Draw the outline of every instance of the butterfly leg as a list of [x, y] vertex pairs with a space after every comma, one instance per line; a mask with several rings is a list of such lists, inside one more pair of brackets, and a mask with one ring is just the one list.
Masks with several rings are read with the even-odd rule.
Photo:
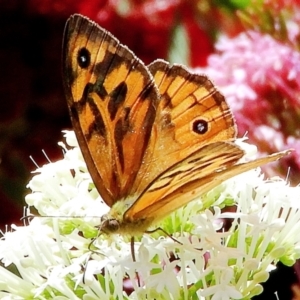
[[136, 260], [134, 248], [134, 236], [132, 236], [130, 241], [131, 245], [131, 253], [133, 261], [136, 262]]
[[[183, 245], [183, 243], [179, 241], [167, 232], [162, 228], [160, 227], [158, 227], [152, 230], [148, 230], [144, 233], [152, 234], [151, 233], [157, 232], [155, 231], [160, 231], [164, 233], [167, 236], [177, 243], [181, 245]], [[196, 250], [201, 251], [203, 250], [199, 248], [195, 248]]]
[[[135, 248], [134, 243], [134, 236], [132, 236], [130, 242], [131, 244], [130, 245], [132, 258], [134, 262], [136, 262], [135, 251], [134, 246]], [[140, 279], [137, 271], [135, 271], [138, 285], [139, 287], [141, 286], [140, 281]]]
[[159, 227], [156, 228], [152, 230], [148, 230], [144, 233], [152, 234], [151, 233], [157, 232], [155, 231], [160, 231], [164, 233], [167, 236], [177, 243], [181, 245], [183, 245], [183, 243], [182, 243], [176, 239], [171, 235], [164, 230], [163, 228]]

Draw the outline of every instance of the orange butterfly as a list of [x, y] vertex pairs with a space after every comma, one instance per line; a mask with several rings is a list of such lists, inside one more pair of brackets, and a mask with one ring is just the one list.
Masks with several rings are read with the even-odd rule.
[[111, 207], [110, 212], [102, 218], [101, 231], [108, 233], [117, 233], [135, 235], [145, 232], [153, 223], [205, 193], [229, 178], [246, 171], [279, 158], [288, 152], [283, 152], [238, 165], [239, 160], [245, 152], [235, 144], [236, 134], [236, 125], [231, 112], [223, 96], [206, 76], [191, 73], [181, 65], [170, 65], [167, 61], [157, 60], [147, 66], [111, 34], [82, 15], [72, 15], [67, 22], [63, 44], [63, 71], [65, 92], [75, 132], [86, 163], [95, 185], [104, 201]]

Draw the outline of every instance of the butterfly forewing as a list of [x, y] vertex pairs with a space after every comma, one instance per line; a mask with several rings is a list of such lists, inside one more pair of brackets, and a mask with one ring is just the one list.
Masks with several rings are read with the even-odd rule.
[[110, 207], [115, 202], [125, 197], [129, 194], [144, 157], [145, 151], [148, 146], [153, 123], [155, 119], [158, 96], [157, 90], [152, 77], [142, 62], [126, 47], [122, 45], [107, 31], [82, 16], [75, 15], [69, 19], [66, 26], [64, 47], [63, 51], [64, 63], [63, 70], [65, 81], [65, 88], [72, 120], [84, 157], [95, 184], [101, 195]]

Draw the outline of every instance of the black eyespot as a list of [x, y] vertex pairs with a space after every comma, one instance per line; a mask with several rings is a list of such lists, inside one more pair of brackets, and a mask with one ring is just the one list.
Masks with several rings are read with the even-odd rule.
[[203, 120], [196, 120], [198, 121], [194, 121], [193, 126], [193, 131], [196, 133], [200, 134], [204, 134], [206, 133], [208, 129], [208, 125], [207, 121]]
[[78, 52], [77, 59], [77, 61], [80, 67], [84, 69], [87, 68], [90, 64], [91, 59], [91, 55], [89, 51], [85, 48], [81, 48]]

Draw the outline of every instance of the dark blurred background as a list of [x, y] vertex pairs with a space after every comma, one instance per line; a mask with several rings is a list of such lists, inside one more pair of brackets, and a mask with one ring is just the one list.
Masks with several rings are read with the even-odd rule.
[[51, 159], [55, 160], [61, 156], [61, 151], [57, 145], [62, 136], [61, 129], [71, 127], [62, 88], [60, 55], [61, 57], [61, 43], [63, 30], [66, 17], [62, 14], [44, 15], [34, 10], [29, 1], [22, 1], [0, 1], [0, 131], [0, 193], [1, 205], [0, 228], [13, 222], [18, 223], [22, 213], [22, 208], [25, 204], [24, 197], [26, 190], [26, 185], [31, 176], [29, 172], [36, 168], [30, 158], [31, 155], [38, 165], [43, 165], [47, 161], [41, 150], [44, 150]]

